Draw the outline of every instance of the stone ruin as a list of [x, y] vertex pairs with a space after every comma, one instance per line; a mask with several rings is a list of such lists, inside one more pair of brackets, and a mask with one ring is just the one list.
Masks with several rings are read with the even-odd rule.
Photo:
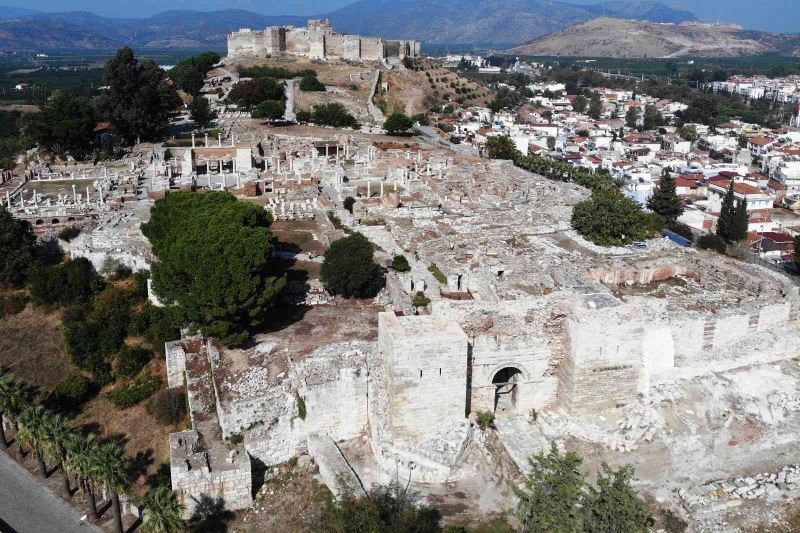
[[305, 28], [287, 27], [269, 27], [260, 31], [254, 31], [250, 29], [241, 29], [228, 35], [228, 58], [261, 57], [283, 53], [317, 59], [340, 59], [354, 61], [381, 61], [385, 59], [402, 59], [406, 57], [416, 57], [420, 55], [420, 45], [419, 41], [399, 40], [386, 40], [381, 38], [335, 33], [328, 18], [320, 20], [309, 20]]

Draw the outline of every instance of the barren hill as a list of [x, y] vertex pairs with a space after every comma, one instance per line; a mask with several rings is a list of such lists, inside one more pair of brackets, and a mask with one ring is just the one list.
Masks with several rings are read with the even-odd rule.
[[745, 31], [736, 26], [689, 23], [669, 24], [610, 18], [598, 18], [557, 31], [509, 50], [512, 54], [544, 56], [581, 56], [631, 58], [644, 57], [677, 57], [682, 56], [705, 57], [737, 57], [779, 52], [788, 55], [798, 55], [797, 37], [763, 32]]

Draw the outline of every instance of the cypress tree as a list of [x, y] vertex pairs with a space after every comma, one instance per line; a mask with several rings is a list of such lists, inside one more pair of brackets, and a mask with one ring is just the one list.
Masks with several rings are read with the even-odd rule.
[[683, 209], [680, 198], [676, 195], [676, 184], [675, 180], [671, 175], [669, 169], [665, 169], [658, 186], [655, 187], [652, 194], [648, 200], [647, 207], [655, 213], [661, 216], [668, 222], [675, 222], [679, 216], [683, 213]]
[[748, 230], [749, 220], [747, 209], [747, 202], [745, 198], [737, 203], [734, 213], [734, 217], [732, 237], [732, 241], [741, 241], [746, 239]]
[[735, 211], [734, 200], [733, 182], [731, 182], [723, 199], [720, 215], [717, 224], [716, 234], [728, 243], [733, 242], [734, 222]]

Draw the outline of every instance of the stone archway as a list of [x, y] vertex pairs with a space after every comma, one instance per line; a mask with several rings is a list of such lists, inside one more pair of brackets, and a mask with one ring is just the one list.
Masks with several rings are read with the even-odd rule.
[[510, 366], [502, 368], [495, 373], [491, 383], [495, 386], [494, 399], [494, 411], [496, 414], [512, 412], [516, 410], [519, 392], [518, 387], [518, 383], [523, 379], [523, 372], [518, 368]]

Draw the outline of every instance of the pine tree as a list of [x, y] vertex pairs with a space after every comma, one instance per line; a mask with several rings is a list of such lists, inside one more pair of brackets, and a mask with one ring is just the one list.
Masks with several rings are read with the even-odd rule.
[[553, 443], [550, 452], [546, 455], [542, 453], [530, 459], [531, 473], [525, 480], [523, 488], [513, 488], [519, 500], [517, 512], [524, 531], [532, 532], [545, 531], [556, 533], [578, 533], [582, 531], [580, 511], [580, 503], [583, 496], [584, 479], [579, 469], [583, 459], [576, 453], [571, 451], [562, 454]]
[[717, 224], [716, 234], [728, 243], [734, 242], [734, 225], [735, 209], [734, 202], [735, 200], [733, 188], [733, 182], [731, 182], [723, 199], [719, 218]]
[[633, 468], [628, 465], [615, 470], [611, 469], [607, 464], [603, 463], [602, 470], [598, 472], [597, 487], [590, 487], [584, 499], [583, 506], [584, 517], [583, 522], [583, 532], [588, 533], [647, 533], [654, 524], [654, 520], [648, 510], [646, 505], [638, 496], [631, 485], [634, 475]]
[[675, 222], [679, 216], [683, 213], [683, 209], [680, 198], [677, 196], [675, 179], [670, 174], [669, 169], [665, 169], [658, 186], [655, 187], [652, 194], [648, 200], [647, 207], [655, 213], [661, 216], [668, 222]]
[[734, 213], [733, 229], [732, 234], [732, 240], [736, 242], [745, 240], [748, 232], [749, 218], [747, 211], [747, 202], [745, 198], [737, 203]]

